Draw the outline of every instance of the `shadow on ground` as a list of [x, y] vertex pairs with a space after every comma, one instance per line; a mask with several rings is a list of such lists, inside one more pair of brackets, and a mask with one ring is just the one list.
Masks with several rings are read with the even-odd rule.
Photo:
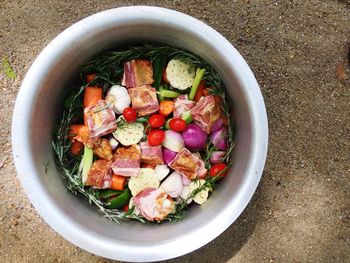
[[221, 263], [226, 262], [234, 256], [244, 245], [250, 238], [254, 232], [254, 230], [260, 218], [262, 217], [264, 200], [264, 184], [261, 182], [251, 201], [238, 219], [223, 233], [213, 241], [201, 248], [187, 255], [172, 260], [164, 261], [167, 263], [200, 262], [216, 262]]

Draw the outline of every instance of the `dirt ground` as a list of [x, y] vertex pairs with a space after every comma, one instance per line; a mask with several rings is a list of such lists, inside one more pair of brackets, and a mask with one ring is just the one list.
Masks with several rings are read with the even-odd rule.
[[14, 101], [25, 73], [42, 48], [53, 38], [67, 27], [84, 17], [102, 10], [125, 5], [158, 5], [184, 12], [204, 21], [221, 33], [239, 50], [251, 67], [261, 87], [268, 111], [270, 139], [268, 156], [264, 174], [258, 189], [249, 205], [237, 221], [219, 237], [197, 251], [169, 262], [350, 262], [350, 58], [350, 1], [304, 1], [300, 0], [262, 1], [237, 0], [231, 1], [82, 1], [48, 1], [26, 0], [9, 1], [1, 0], [0, 5], [0, 60], [7, 58], [18, 75], [14, 81], [5, 75], [1, 65], [0, 70], [0, 89], [2, 93], [0, 100], [0, 192], [0, 262], [111, 262], [86, 252], [72, 245], [57, 234], [40, 218], [27, 199], [17, 179], [11, 153], [10, 130]]

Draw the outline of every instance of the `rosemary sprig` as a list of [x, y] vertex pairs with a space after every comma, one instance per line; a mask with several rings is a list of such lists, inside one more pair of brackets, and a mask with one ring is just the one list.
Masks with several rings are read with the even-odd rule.
[[79, 167], [81, 156], [73, 162], [68, 158], [68, 154], [71, 144], [69, 137], [69, 127], [74, 116], [73, 111], [78, 100], [87, 85], [80, 88], [72, 99], [69, 106], [68, 110], [64, 111], [59, 123], [54, 134], [52, 145], [57, 158], [58, 165], [61, 169], [63, 178], [68, 189], [75, 194], [84, 196], [88, 199], [89, 203], [95, 205], [104, 215], [106, 217], [113, 221], [119, 223], [118, 219], [135, 219], [144, 222], [144, 219], [132, 213], [123, 212], [116, 209], [109, 209], [105, 208], [103, 202], [100, 201], [98, 197], [98, 192], [93, 190], [94, 189], [84, 187], [79, 172]]
[[165, 219], [171, 222], [176, 222], [182, 220], [184, 217], [184, 211], [188, 208], [188, 204], [189, 200], [193, 199], [197, 194], [204, 190], [206, 190], [213, 191], [216, 186], [216, 182], [222, 177], [220, 177], [221, 173], [218, 174], [218, 175], [214, 177], [210, 176], [205, 179], [205, 182], [198, 187], [194, 190], [193, 190], [191, 194], [185, 198], [179, 198], [179, 199], [176, 204], [175, 212], [168, 215]]
[[[158, 45], [146, 45], [134, 47], [129, 47], [123, 50], [115, 51], [109, 51], [99, 55], [85, 65], [81, 73], [82, 82], [86, 85], [78, 89], [63, 113], [54, 135], [52, 143], [55, 154], [56, 153], [58, 165], [61, 169], [67, 187], [72, 193], [86, 197], [91, 204], [95, 205], [107, 218], [116, 222], [120, 219], [134, 219], [144, 223], [146, 219], [133, 213], [133, 209], [129, 209], [128, 213], [113, 209], [108, 209], [104, 207], [104, 203], [100, 201], [98, 191], [85, 187], [82, 182], [78, 170], [81, 156], [70, 158], [68, 153], [71, 145], [71, 143], [68, 137], [70, 125], [74, 116], [74, 110], [81, 106], [79, 101], [85, 88], [92, 83], [97, 83], [103, 87], [105, 93], [111, 85], [120, 84], [121, 77], [124, 69], [123, 63], [127, 61], [140, 58], [152, 61], [163, 55], [168, 60], [175, 58], [189, 62], [196, 68], [201, 68], [206, 70], [203, 78], [210, 87], [209, 93], [221, 97], [223, 102], [221, 107], [228, 120], [230, 120], [229, 106], [227, 104], [225, 91], [220, 77], [213, 67], [199, 57], [185, 50], [173, 47]], [[220, 176], [212, 177], [209, 176], [202, 185], [193, 191], [189, 197], [185, 199], [181, 199], [176, 202], [176, 209], [174, 213], [168, 215], [166, 220], [173, 221], [177, 221], [182, 219], [185, 211], [188, 206], [187, 201], [192, 198], [202, 190], [207, 189], [213, 190]], [[232, 125], [229, 121], [228, 128], [229, 147], [223, 160], [227, 162], [234, 147], [234, 140], [233, 136]], [[205, 167], [210, 170], [209, 158], [215, 147], [209, 143], [205, 157]], [[92, 72], [96, 73], [96, 77], [89, 83], [86, 83], [83, 76]], [[118, 127], [122, 128], [124, 122], [118, 122]], [[137, 122], [145, 122], [142, 118]]]

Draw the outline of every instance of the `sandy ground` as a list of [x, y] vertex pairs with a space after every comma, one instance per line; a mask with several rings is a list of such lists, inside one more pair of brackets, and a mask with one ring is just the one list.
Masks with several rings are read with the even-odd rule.
[[219, 237], [201, 249], [171, 262], [350, 262], [350, 71], [348, 57], [350, 42], [350, 1], [251, 1], [247, 0], [225, 1], [164, 1], [61, 1], [2, 1], [0, 3], [0, 59], [7, 57], [17, 73], [16, 81], [12, 81], [0, 71], [1, 104], [0, 111], [0, 161], [5, 160], [0, 172], [0, 262], [111, 262], [73, 246], [58, 235], [40, 218], [27, 199], [17, 179], [11, 155], [10, 130], [14, 101], [25, 72], [43, 47], [54, 37], [71, 24], [93, 13], [118, 6], [136, 4], [160, 5], [184, 12], [204, 21], [224, 35], [241, 53], [248, 62], [256, 76], [264, 95], [269, 118], [270, 136], [269, 152], [264, 174], [258, 189], [251, 202], [239, 219]]

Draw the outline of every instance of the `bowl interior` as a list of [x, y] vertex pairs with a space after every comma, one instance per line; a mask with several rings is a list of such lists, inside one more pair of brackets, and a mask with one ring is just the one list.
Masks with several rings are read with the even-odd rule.
[[[37, 59], [24, 80], [15, 110], [14, 123], [21, 122], [21, 129], [26, 132], [19, 135], [13, 134], [18, 140], [14, 144], [24, 143], [26, 151], [20, 153], [19, 147], [13, 146], [19, 176], [30, 199], [39, 212], [50, 225], [63, 236], [77, 245], [94, 253], [107, 257], [131, 261], [147, 261], [171, 258], [193, 250], [208, 242], [222, 232], [237, 218], [248, 202], [258, 183], [266, 156], [256, 151], [266, 152], [267, 142], [267, 133], [259, 140], [261, 126], [267, 128], [265, 110], [256, 82], [250, 70], [236, 50], [222, 37], [215, 31], [197, 20], [173, 11], [161, 11], [161, 16], [158, 9], [147, 9], [146, 15], [139, 10], [126, 9], [116, 17], [114, 12], [98, 14], [82, 21], [65, 31], [49, 45]], [[234, 165], [229, 174], [212, 194], [208, 202], [201, 206], [195, 206], [187, 214], [184, 220], [176, 223], [154, 224], [143, 224], [136, 222], [123, 222], [116, 224], [104, 218], [82, 198], [78, 198], [67, 191], [55, 162], [51, 144], [51, 135], [57, 120], [63, 98], [69, 89], [82, 64], [101, 51], [132, 43], [153, 42], [154, 41], [186, 49], [200, 56], [214, 67], [221, 76], [225, 84], [233, 108], [236, 126], [236, 145], [232, 157]], [[17, 164], [25, 159], [26, 168]], [[261, 116], [257, 115], [258, 110], [263, 110]], [[48, 162], [48, 171], [44, 168]], [[25, 175], [25, 171], [29, 171], [30, 175]], [[173, 15], [175, 19], [167, 19]]]

